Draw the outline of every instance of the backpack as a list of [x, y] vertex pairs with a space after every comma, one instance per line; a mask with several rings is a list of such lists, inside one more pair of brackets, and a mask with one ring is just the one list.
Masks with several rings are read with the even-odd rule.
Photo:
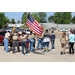
[[19, 40], [19, 36], [18, 33], [14, 33], [13, 36], [13, 40]]

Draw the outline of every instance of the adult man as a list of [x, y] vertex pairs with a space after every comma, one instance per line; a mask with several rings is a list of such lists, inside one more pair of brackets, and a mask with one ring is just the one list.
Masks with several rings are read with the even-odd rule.
[[8, 31], [5, 35], [4, 43], [5, 42], [4, 44], [6, 45], [4, 45], [7, 53], [8, 51], [9, 53], [8, 46], [10, 34], [10, 31]]
[[37, 46], [37, 50], [39, 50], [39, 46], [41, 43], [41, 48], [40, 48], [42, 51], [43, 47], [43, 37], [44, 31], [41, 36], [37, 36], [38, 45]]
[[15, 53], [15, 45], [17, 45], [18, 52], [20, 52], [19, 47], [19, 34], [16, 30], [13, 34], [13, 53]]
[[30, 48], [31, 52], [33, 52], [33, 48], [34, 44], [35, 40], [34, 42], [35, 36], [36, 35], [32, 34], [32, 31], [29, 36], [30, 44]]

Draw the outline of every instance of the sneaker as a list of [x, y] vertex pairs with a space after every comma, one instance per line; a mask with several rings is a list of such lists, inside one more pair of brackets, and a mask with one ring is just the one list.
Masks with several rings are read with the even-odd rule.
[[45, 52], [44, 49], [43, 52]]
[[24, 54], [27, 56], [29, 56], [29, 54]]
[[48, 51], [49, 50], [45, 51], [48, 52]]
[[18, 52], [20, 52], [19, 50]]
[[9, 52], [11, 51], [7, 51], [5, 52]]
[[56, 49], [52, 49], [52, 51], [54, 50]]
[[14, 54], [16, 52], [11, 52]]
[[24, 54], [21, 55], [24, 56]]
[[64, 52], [61, 52], [61, 56], [63, 53]]

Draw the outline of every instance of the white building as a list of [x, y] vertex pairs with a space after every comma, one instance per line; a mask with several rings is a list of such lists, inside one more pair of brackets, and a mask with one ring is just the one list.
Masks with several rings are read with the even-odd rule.
[[15, 27], [16, 27], [20, 28], [20, 26], [24, 26], [24, 24], [18, 23], [20, 24], [16, 23], [18, 24], [9, 24], [8, 23], [8, 27], [14, 27], [14, 26], [15, 25]]

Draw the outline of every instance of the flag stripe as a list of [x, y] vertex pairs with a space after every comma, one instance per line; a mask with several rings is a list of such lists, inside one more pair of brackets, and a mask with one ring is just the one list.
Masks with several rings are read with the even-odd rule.
[[42, 35], [36, 31], [34, 30], [36, 29], [32, 29], [30, 26], [30, 29], [34, 32], [39, 35]]
[[33, 31], [40, 36], [41, 34], [41, 32], [39, 32], [34, 28], [32, 28], [31, 24], [32, 26], [31, 22], [27, 21], [29, 22], [27, 23], [31, 29]]
[[[37, 27], [28, 20], [28, 23], [27, 24], [32, 28], [33, 26], [33, 28], [36, 32], [41, 33], [43, 31], [41, 31], [37, 28], [35, 28]], [[31, 25], [32, 25], [32, 26], [31, 27]]]
[[26, 24], [29, 28], [38, 35], [40, 36], [42, 35], [34, 31], [36, 30], [33, 30], [33, 29], [29, 27], [30, 26]]
[[35, 22], [33, 22], [34, 26], [40, 30], [41, 32], [42, 30], [42, 28], [39, 28]]
[[28, 18], [26, 24], [31, 30], [32, 31], [36, 34], [40, 36], [41, 36], [41, 35], [43, 32], [43, 28], [33, 17], [29, 14], [28, 13]]

